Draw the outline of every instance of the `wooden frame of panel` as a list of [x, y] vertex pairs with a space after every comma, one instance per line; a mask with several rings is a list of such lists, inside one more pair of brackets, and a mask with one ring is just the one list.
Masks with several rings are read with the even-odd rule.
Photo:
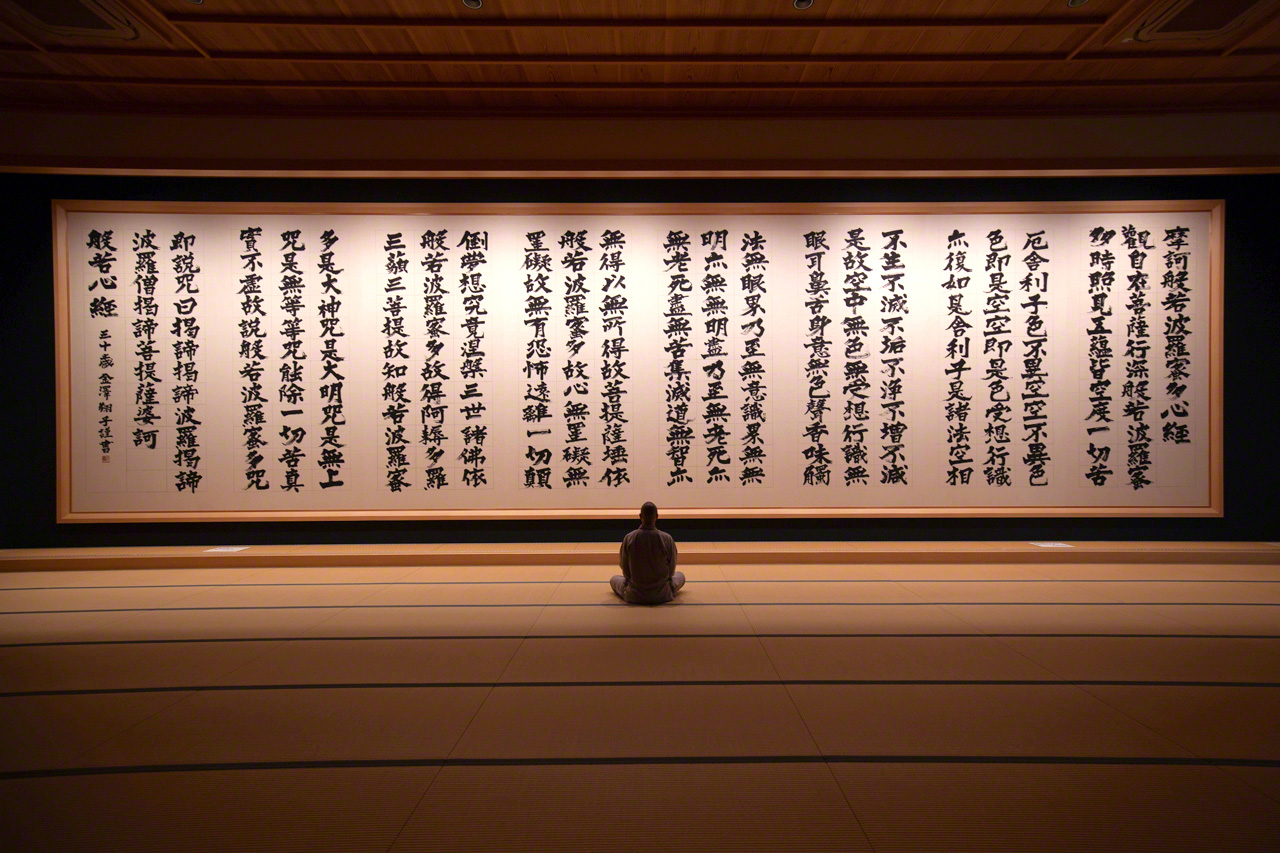
[[862, 215], [950, 213], [986, 214], [1033, 213], [1210, 212], [1209, 385], [1209, 503], [1202, 506], [1152, 507], [1107, 506], [1001, 507], [788, 507], [720, 508], [662, 507], [663, 517], [692, 519], [739, 518], [779, 518], [1174, 517], [1222, 517], [1224, 505], [1223, 470], [1223, 356], [1225, 200], [1116, 200], [1059, 202], [713, 203], [292, 203], [56, 200], [52, 201], [55, 326], [57, 481], [57, 520], [61, 523], [250, 521], [574, 520], [633, 518], [634, 509], [343, 510], [120, 512], [73, 512], [71, 505], [71, 397], [69, 276], [67, 246], [67, 213], [72, 212], [203, 214], [233, 213], [278, 214], [382, 215], [458, 214], [463, 215], [555, 215], [611, 212], [629, 215], [698, 214], [748, 215], [753, 214], [829, 214]]

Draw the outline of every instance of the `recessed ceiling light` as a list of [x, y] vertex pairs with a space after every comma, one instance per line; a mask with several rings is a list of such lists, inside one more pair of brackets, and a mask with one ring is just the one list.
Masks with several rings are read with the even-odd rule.
[[202, 5], [205, 0], [186, 0], [189, 4], [194, 5]]
[[793, 5], [796, 9], [801, 10], [809, 9], [813, 4], [813, 0], [793, 0]]
[[462, 0], [464, 6], [470, 9], [480, 9], [483, 4], [483, 0]]
[[1068, 7], [1079, 7], [1084, 5], [1090, 0], [1067, 0]]

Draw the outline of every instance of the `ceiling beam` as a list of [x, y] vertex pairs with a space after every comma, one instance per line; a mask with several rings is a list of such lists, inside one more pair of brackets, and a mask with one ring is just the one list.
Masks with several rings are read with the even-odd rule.
[[172, 45], [175, 36], [187, 44], [204, 58], [209, 59], [209, 52], [181, 28], [173, 24], [165, 14], [155, 8], [149, 0], [117, 0], [115, 1], [136, 17], [148, 22], [149, 28], [156, 29], [157, 21], [168, 34], [162, 36]]
[[47, 52], [47, 47], [35, 39], [29, 36], [18, 27], [0, 19], [0, 30], [10, 33], [22, 41], [33, 50], [42, 53]]
[[1115, 33], [1107, 31], [1112, 30], [1115, 24], [1136, 17], [1156, 2], [1161, 2], [1161, 0], [1128, 0], [1124, 4], [1106, 18], [1101, 26], [1095, 29], [1075, 48], [1070, 53], [1068, 58], [1073, 59], [1080, 55], [1085, 49], [1093, 45], [1104, 32], [1108, 32], [1109, 37], [1114, 37]]
[[105, 77], [93, 75], [59, 75], [0, 73], [0, 83], [94, 85], [160, 88], [292, 90], [311, 91], [506, 92], [556, 91], [567, 92], [653, 91], [808, 92], [1004, 90], [1070, 90], [1215, 86], [1280, 86], [1280, 76], [1160, 78], [1071, 80], [961, 81], [743, 82], [642, 82], [620, 83], [566, 82], [468, 82], [400, 81], [185, 79], [142, 77]]
[[[399, 118], [428, 119], [488, 118], [501, 119], [599, 119], [601, 110], [589, 106], [519, 107], [468, 106], [455, 108], [419, 105], [386, 107], [319, 105], [315, 106], [191, 103], [114, 102], [94, 105], [94, 114], [133, 116], [138, 115], [245, 118], [343, 118], [374, 119]], [[1081, 117], [1081, 106], [1046, 104], [1026, 107], [1001, 107], [980, 103], [961, 108], [932, 106], [899, 107], [859, 106], [857, 119], [939, 119]], [[769, 118], [792, 119], [851, 118], [847, 106], [747, 109], [728, 104], [713, 111], [701, 106], [692, 108], [630, 107], [609, 111], [609, 118], [644, 119], [754, 119]], [[1087, 108], [1090, 116], [1186, 115], [1190, 107], [1183, 102], [1155, 101], [1143, 104], [1096, 104]], [[1225, 102], [1221, 100], [1190, 105], [1196, 114], [1276, 113], [1276, 100], [1270, 96], [1258, 100]], [[76, 108], [46, 100], [0, 101], [0, 111], [64, 114]]]
[[[799, 53], [756, 54], [547, 54], [363, 53], [333, 52], [210, 51], [207, 56], [191, 51], [173, 51], [161, 49], [69, 46], [48, 46], [43, 52], [53, 56], [140, 59], [202, 60], [233, 62], [262, 62], [352, 64], [445, 64], [474, 66], [497, 65], [735, 65], [823, 64], [838, 65], [881, 64], [946, 64], [961, 63], [994, 64], [1058, 63], [1070, 61], [1076, 64], [1098, 61], [1140, 62], [1154, 60], [1221, 59], [1220, 51], [1186, 50], [1115, 51], [1077, 56], [1073, 61], [1067, 53], [935, 54], [920, 53], [884, 54], [821, 54]], [[1232, 56], [1280, 56], [1280, 47], [1238, 48]], [[13, 44], [0, 44], [0, 53], [34, 53], [36, 48]]]
[[1097, 28], [1111, 20], [1103, 16], [1017, 17], [873, 18], [800, 19], [754, 18], [567, 18], [563, 19], [539, 18], [360, 17], [171, 13], [165, 17], [168, 22], [181, 27], [213, 25], [220, 26], [387, 29], [430, 28], [478, 30], [552, 29], [769, 30], [851, 30], [987, 28]]
[[1224, 57], [1242, 54], [1241, 48], [1253, 41], [1267, 30], [1280, 19], [1280, 4], [1271, 13], [1263, 16], [1251, 26], [1246, 27], [1244, 33], [1232, 44], [1223, 50], [1221, 54]]

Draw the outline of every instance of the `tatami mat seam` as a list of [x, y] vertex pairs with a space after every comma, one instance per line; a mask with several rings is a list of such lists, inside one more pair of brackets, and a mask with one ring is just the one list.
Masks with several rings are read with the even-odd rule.
[[[119, 695], [176, 692], [228, 692], [332, 690], [501, 688], [556, 688], [734, 686], [960, 686], [1037, 686], [1194, 688], [1199, 689], [1226, 688], [1279, 689], [1280, 682], [1258, 681], [1159, 680], [1121, 679], [874, 679], [834, 678], [776, 679], [735, 679], [524, 681], [319, 682], [297, 683], [219, 683], [188, 685], [51, 689], [0, 692], [0, 699], [88, 695]], [[227, 678], [244, 667], [237, 666], [218, 677]]]
[[[1063, 607], [1139, 607], [1159, 617], [1164, 615], [1149, 609], [1154, 606], [1213, 607], [1247, 607], [1280, 608], [1280, 602], [1206, 602], [1060, 601], [931, 601], [788, 601], [766, 602], [755, 601], [742, 604], [727, 602], [682, 602], [681, 607], [912, 607]], [[259, 605], [180, 607], [85, 608], [12, 611], [0, 611], [0, 616], [56, 615], [60, 614], [237, 611], [424, 609], [517, 608], [589, 608], [618, 607], [618, 603], [583, 602], [534, 604], [522, 603], [446, 603]], [[1183, 623], [1192, 628], [1194, 623]]]
[[[753, 628], [753, 636], [786, 694], [794, 712], [800, 720], [814, 748], [816, 754], [822, 756], [822, 750], [813, 732], [808, 720], [806, 720], [794, 696], [782, 678], [780, 672], [767, 647], [751, 623], [744, 607], [743, 613], [748, 625]], [[875, 848], [862, 820], [828, 762], [823, 759], [822, 764], [832, 782], [844, 801], [869, 848], [874, 852]], [[741, 606], [741, 602], [731, 580], [728, 587], [735, 601]]]
[[[109, 736], [80, 752], [76, 753], [76, 757], [87, 754], [93, 750], [100, 748], [133, 730], [144, 723], [150, 721], [160, 714], [171, 710], [199, 693], [204, 691], [189, 691], [177, 696], [173, 702], [167, 703], [162, 707]], [[242, 668], [238, 666], [233, 668], [232, 672]], [[268, 653], [264, 650], [263, 654]]]
[[[759, 637], [774, 638], [954, 638], [993, 637], [1046, 639], [1069, 638], [1122, 639], [1269, 640], [1280, 640], [1280, 634], [1162, 633], [1106, 632], [986, 632], [976, 629], [968, 632], [818, 632], [698, 633], [556, 634], [532, 635], [527, 638], [532, 641], [567, 639], [597, 639], [620, 638], [628, 639], [659, 638], [714, 639]], [[394, 634], [390, 635], [350, 635], [231, 637], [189, 637], [146, 639], [88, 640], [53, 640], [9, 643], [0, 643], [0, 649], [85, 646], [247, 643], [270, 642], [290, 643], [297, 642], [415, 640], [483, 640], [524, 639], [524, 634], [472, 634], [426, 635]]]
[[[472, 725], [497, 684], [515, 659], [537, 620], [536, 618], [529, 623], [524, 636], [514, 649], [482, 700], [477, 705], [466, 725], [462, 727], [457, 738], [451, 746], [447, 755], [452, 755]], [[386, 851], [392, 850], [421, 807], [422, 803], [426, 800], [441, 774], [438, 770], [411, 809], [409, 809], [403, 822], [387, 846]], [[568, 574], [569, 569], [567, 565], [561, 578]]]
[[[1274, 760], [1269, 763], [1248, 764], [1219, 760], [1209, 760], [1190, 745], [1183, 744], [1172, 737], [1155, 732], [1160, 736], [1184, 749], [1193, 756], [1206, 760], [1207, 766], [1216, 767], [1219, 773], [1230, 779], [1243, 783], [1253, 790], [1257, 791], [1273, 801], [1280, 802], [1280, 796], [1259, 787], [1246, 778], [1229, 774], [1225, 768], [1232, 766], [1267, 766], [1280, 767], [1280, 760]], [[1147, 724], [1122, 708], [1107, 702], [1105, 698], [1094, 695], [1095, 699], [1150, 731], [1156, 731]]]
[[[1050, 578], [885, 578], [878, 579], [858, 578], [764, 578], [698, 579], [697, 584], [747, 584], [770, 583], [807, 584], [857, 584], [880, 583], [917, 584], [940, 583], [1031, 584], [1051, 583], [1125, 584], [1280, 584], [1280, 579], [1196, 578], [1117, 578], [1103, 579], [1069, 578], [1060, 579]], [[517, 580], [401, 581], [245, 582], [170, 584], [121, 584], [13, 587], [0, 587], [0, 595], [13, 592], [191, 588], [203, 589], [214, 588], [365, 586], [370, 585], [393, 586], [456, 586], [545, 585], [568, 584], [592, 585], [606, 582], [602, 580]]]
[[[458, 735], [446, 754], [446, 760], [452, 757], [473, 725], [496, 688], [528, 639], [550, 600], [552, 600], [560, 587], [557, 583], [557, 588], [543, 605], [537, 617], [530, 621], [521, 640], [516, 646], [484, 696], [476, 706], [465, 726], [462, 726]], [[441, 774], [437, 773], [423, 793], [388, 846], [388, 850], [393, 849], [396, 843], [426, 800]], [[568, 573], [570, 568], [566, 565], [561, 581]]]
[[[220, 681], [249, 666], [283, 646], [283, 642], [275, 642], [267, 646], [262, 653], [251, 658], [221, 675], [218, 680]], [[377, 585], [358, 601], [363, 601], [379, 592], [382, 585]], [[330, 619], [336, 618], [341, 615], [341, 610], [312, 626], [312, 630]], [[414, 570], [410, 569], [404, 576], [409, 574]]]
[[[1036, 639], [1185, 639], [1208, 640], [1280, 640], [1280, 634], [1181, 634], [1119, 633], [1112, 631], [1097, 633], [1063, 633], [1059, 631], [1042, 631], [1038, 633], [1024, 633], [1020, 631], [984, 631], [976, 629], [970, 631], [761, 631], [757, 634], [726, 633], [718, 634], [701, 633], [697, 634], [666, 633], [658, 634], [548, 634], [530, 635], [529, 640], [584, 639], [715, 639], [759, 637], [766, 638], [972, 638], [976, 637]], [[177, 644], [224, 643], [304, 643], [361, 642], [365, 640], [471, 640], [526, 639], [522, 634], [379, 634], [373, 635], [335, 634], [316, 637], [196, 637], [149, 639], [81, 640], [37, 640], [21, 643], [0, 643], [0, 648], [44, 648], [90, 646], [171, 646]]]
[[[1196, 623], [1183, 620], [1166, 612], [1162, 613], [1152, 608], [1170, 604], [1188, 606], [1208, 606], [1209, 602], [1182, 602], [1156, 602], [1134, 603], [1138, 608], [1155, 616], [1176, 624], [1182, 624], [1194, 628]], [[1112, 598], [1102, 589], [1098, 589], [1098, 594], [1107, 598]], [[1254, 603], [1246, 602], [1240, 602], [1243, 607]], [[1265, 605], [1266, 603], [1259, 603]]]
[[1262, 796], [1280, 805], [1280, 790], [1272, 790], [1258, 784], [1247, 774], [1238, 775], [1231, 772], [1233, 765], [1213, 765], [1217, 772], [1225, 774], [1235, 781], [1245, 785]]
[[[1039, 668], [1045, 671], [1061, 677], [1062, 673], [1055, 672], [1051, 667], [1033, 658], [1020, 650], [1014, 645], [1004, 641], [1005, 640], [1011, 638], [1005, 635], [991, 633], [986, 636], [1008, 651], [1029, 662]], [[962, 616], [953, 613], [952, 615], [969, 624], [974, 624]]]
[[[1173, 739], [1154, 729], [1150, 726], [1106, 702], [1080, 685], [1076, 684], [1075, 689], [1093, 701], [1101, 704], [1120, 714], [1147, 731], [1153, 736], [1186, 751], [1192, 755], [1196, 753]], [[1001, 641], [1001, 637], [992, 637], [1002, 646], [1048, 671], [1055, 672], [1052, 668], [1030, 658], [1007, 643]], [[962, 615], [952, 614], [967, 622]]]
[[97, 749], [174, 707], [192, 696], [191, 692], [177, 694], [171, 702], [165, 703], [160, 707], [136, 720], [132, 723], [114, 732], [76, 752], [72, 758], [79, 758]]

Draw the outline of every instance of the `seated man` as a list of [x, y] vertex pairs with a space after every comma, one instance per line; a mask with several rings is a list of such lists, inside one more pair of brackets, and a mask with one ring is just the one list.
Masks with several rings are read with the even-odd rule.
[[610, 583], [614, 592], [629, 603], [657, 604], [671, 601], [685, 583], [685, 574], [675, 571], [677, 552], [673, 537], [656, 528], [657, 510], [655, 503], [645, 502], [640, 511], [641, 526], [624, 537], [620, 552], [620, 566], [625, 574], [613, 576]]

